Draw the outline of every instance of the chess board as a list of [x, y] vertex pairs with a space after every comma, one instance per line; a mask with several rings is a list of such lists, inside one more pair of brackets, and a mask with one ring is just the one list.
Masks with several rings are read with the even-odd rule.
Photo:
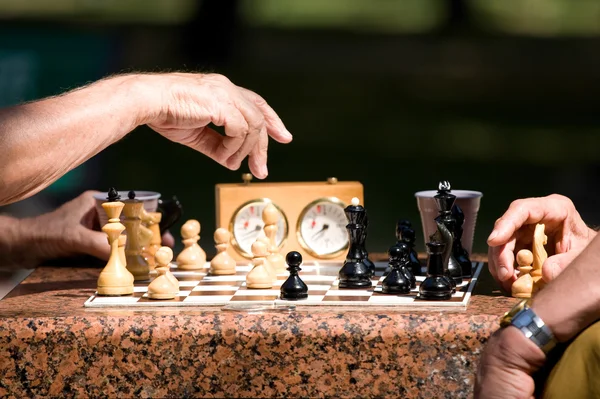
[[158, 307], [173, 306], [182, 307], [197, 306], [226, 307], [231, 308], [255, 305], [334, 306], [339, 305], [364, 307], [369, 306], [390, 306], [416, 308], [421, 307], [459, 309], [466, 309], [484, 262], [473, 262], [474, 273], [472, 279], [463, 279], [463, 283], [457, 287], [451, 299], [443, 301], [420, 300], [417, 295], [420, 283], [424, 280], [425, 276], [417, 276], [416, 288], [408, 294], [393, 295], [381, 293], [381, 283], [388, 267], [386, 262], [376, 262], [375, 275], [372, 279], [372, 287], [365, 289], [339, 289], [338, 273], [343, 262], [305, 262], [299, 274], [308, 287], [308, 298], [303, 300], [284, 300], [280, 298], [280, 287], [287, 278], [287, 272], [278, 276], [278, 280], [272, 289], [250, 289], [246, 287], [245, 279], [252, 266], [246, 263], [238, 264], [235, 275], [217, 276], [209, 274], [209, 263], [202, 269], [195, 271], [179, 271], [175, 265], [171, 265], [171, 271], [180, 282], [180, 293], [174, 299], [166, 300], [149, 299], [147, 295], [148, 282], [135, 282], [134, 293], [130, 295], [113, 297], [92, 295], [83, 306], [93, 308], [128, 307]]

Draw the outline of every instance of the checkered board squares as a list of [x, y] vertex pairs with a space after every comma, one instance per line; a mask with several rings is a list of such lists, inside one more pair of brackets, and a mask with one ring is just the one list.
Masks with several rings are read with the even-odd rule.
[[288, 276], [287, 272], [279, 275], [276, 283], [269, 289], [251, 289], [246, 286], [246, 276], [253, 266], [246, 264], [239, 264], [236, 268], [236, 274], [223, 276], [210, 275], [208, 262], [203, 269], [195, 271], [181, 271], [173, 264], [170, 270], [179, 281], [180, 291], [174, 299], [166, 300], [156, 300], [148, 298], [147, 293], [148, 282], [135, 282], [134, 293], [126, 296], [108, 297], [94, 295], [85, 302], [84, 307], [156, 307], [179, 306], [209, 306], [234, 308], [238, 306], [255, 305], [336, 306], [340, 305], [353, 307], [382, 306], [416, 308], [466, 309], [484, 263], [473, 262], [474, 274], [471, 279], [466, 279], [458, 287], [450, 300], [442, 301], [430, 301], [418, 299], [419, 286], [426, 276], [417, 276], [417, 286], [407, 295], [390, 295], [381, 293], [381, 286], [387, 267], [386, 262], [375, 262], [376, 268], [371, 287], [362, 289], [343, 289], [339, 287], [338, 275], [342, 262], [307, 262], [301, 266], [300, 276], [308, 287], [308, 298], [303, 300], [284, 300], [280, 298], [280, 287]]

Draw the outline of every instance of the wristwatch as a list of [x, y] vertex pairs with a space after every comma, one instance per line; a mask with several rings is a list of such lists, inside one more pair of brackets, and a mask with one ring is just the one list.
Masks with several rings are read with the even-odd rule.
[[552, 333], [541, 318], [528, 306], [531, 304], [531, 299], [526, 299], [521, 301], [503, 316], [500, 321], [500, 326], [503, 328], [510, 326], [515, 326], [530, 340], [536, 344], [546, 354], [556, 346], [556, 341]]

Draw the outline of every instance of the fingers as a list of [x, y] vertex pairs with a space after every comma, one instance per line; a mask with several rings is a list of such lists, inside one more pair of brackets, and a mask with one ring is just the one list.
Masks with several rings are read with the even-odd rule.
[[[267, 139], [265, 120], [263, 114], [254, 104], [250, 102], [244, 97], [237, 105], [240, 112], [245, 118], [248, 128], [243, 142], [240, 147], [227, 161], [227, 166], [232, 169], [238, 169], [245, 158], [258, 147], [258, 143], [261, 139], [260, 135], [264, 135], [264, 138]], [[266, 161], [266, 153], [263, 157], [258, 159], [258, 163], [252, 172], [258, 178], [264, 178], [267, 176]]]
[[265, 119], [268, 135], [272, 137], [275, 140], [281, 143], [288, 143], [292, 141], [293, 137], [289, 131], [285, 127], [282, 121], [276, 113], [261, 96], [254, 92], [243, 87], [239, 87], [244, 96], [254, 103], [262, 113]]
[[525, 225], [538, 223], [542, 221], [547, 222], [552, 222], [565, 220], [568, 214], [568, 209], [564, 206], [563, 202], [553, 197], [547, 197], [543, 198], [532, 198], [516, 200], [511, 204], [509, 208], [501, 218], [497, 220], [495, 226], [488, 239], [489, 246], [496, 246], [504, 244], [509, 241], [519, 229]]
[[264, 178], [268, 176], [267, 160], [268, 140], [268, 136], [266, 132], [266, 127], [263, 127], [263, 131], [259, 134], [258, 139], [258, 143], [252, 150], [250, 154], [248, 163], [250, 170], [252, 174], [260, 178]]
[[105, 233], [91, 230], [83, 226], [79, 226], [79, 239], [81, 247], [79, 252], [87, 254], [106, 261], [110, 258], [110, 246], [107, 237]]
[[547, 258], [542, 267], [542, 277], [545, 282], [549, 282], [555, 279], [575, 258], [579, 255], [580, 251], [570, 251], [567, 252], [551, 256]]
[[512, 239], [506, 244], [495, 247], [489, 247], [488, 252], [488, 267], [495, 280], [499, 282], [504, 289], [509, 292], [513, 282], [516, 280], [516, 271], [514, 265], [514, 253], [516, 240]]

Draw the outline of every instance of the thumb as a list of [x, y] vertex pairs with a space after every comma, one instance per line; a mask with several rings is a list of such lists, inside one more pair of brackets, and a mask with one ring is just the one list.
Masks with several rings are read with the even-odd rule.
[[551, 256], [547, 258], [542, 267], [542, 277], [545, 282], [549, 282], [556, 278], [579, 254], [577, 251], [569, 251], [567, 252]]
[[91, 230], [83, 226], [80, 226], [81, 248], [82, 252], [100, 259], [107, 261], [110, 256], [110, 247], [107, 236], [104, 232], [102, 232]]

